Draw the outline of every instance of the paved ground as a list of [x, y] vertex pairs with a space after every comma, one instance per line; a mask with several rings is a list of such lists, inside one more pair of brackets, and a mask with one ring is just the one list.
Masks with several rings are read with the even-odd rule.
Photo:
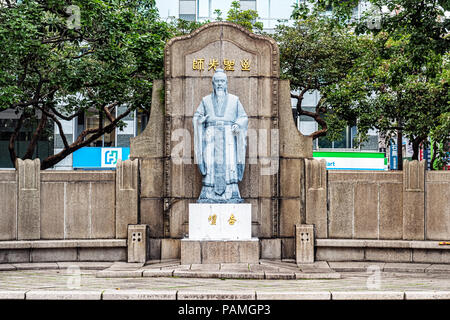
[[[0, 265], [0, 294], [0, 299], [89, 299], [94, 300], [105, 299], [279, 299], [402, 299], [450, 299], [450, 265], [374, 263], [316, 263], [308, 272], [313, 273], [316, 268], [317, 279], [238, 279], [204, 278], [187, 278], [175, 276], [145, 276], [145, 270], [164, 269], [163, 263], [174, 265], [181, 269], [197, 272], [209, 272], [197, 265], [181, 267], [177, 261], [167, 262], [157, 262], [144, 266], [138, 264], [110, 263], [77, 263], [25, 264]], [[138, 271], [138, 275], [123, 277], [101, 277], [103, 270], [115, 271]], [[274, 263], [262, 260], [261, 264], [272, 268], [268, 274], [277, 274], [272, 270], [278, 266], [280, 274], [286, 273], [281, 269], [293, 267], [292, 263]], [[321, 272], [325, 274], [334, 273], [339, 274], [340, 278], [328, 279], [320, 279]], [[219, 272], [227, 265], [212, 265], [204, 268], [214, 268]], [[261, 267], [257, 272], [264, 271], [265, 267]], [[300, 266], [298, 272], [305, 272]], [[242, 271], [242, 265], [236, 267]]]

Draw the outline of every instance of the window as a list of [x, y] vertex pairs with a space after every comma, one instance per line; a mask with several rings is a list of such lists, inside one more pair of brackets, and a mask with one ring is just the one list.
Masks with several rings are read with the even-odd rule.
[[196, 21], [197, 14], [196, 1], [194, 0], [180, 0], [179, 3], [179, 18], [184, 20], [191, 21]]

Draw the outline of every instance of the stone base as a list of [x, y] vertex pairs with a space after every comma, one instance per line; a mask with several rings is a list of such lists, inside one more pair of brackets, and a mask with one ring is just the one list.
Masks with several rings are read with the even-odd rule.
[[259, 249], [259, 242], [258, 238], [253, 238], [249, 240], [211, 241], [205, 241], [186, 239], [181, 240], [181, 265], [192, 264], [202, 264], [225, 263], [258, 263], [260, 254]]
[[223, 204], [213, 203], [209, 204], [203, 203], [189, 203], [189, 239], [194, 240], [201, 240], [205, 241], [218, 240], [251, 240], [252, 220], [251, 203], [239, 204]]

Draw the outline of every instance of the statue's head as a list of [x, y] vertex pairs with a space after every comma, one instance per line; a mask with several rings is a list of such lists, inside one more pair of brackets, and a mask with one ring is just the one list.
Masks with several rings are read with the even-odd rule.
[[213, 76], [212, 81], [213, 88], [215, 93], [217, 94], [219, 91], [219, 93], [224, 92], [222, 93], [227, 93], [227, 77], [223, 69], [217, 69]]

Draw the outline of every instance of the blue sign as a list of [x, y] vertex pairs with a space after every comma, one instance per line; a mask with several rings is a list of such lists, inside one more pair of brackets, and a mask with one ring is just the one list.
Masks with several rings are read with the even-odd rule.
[[118, 147], [104, 147], [106, 148], [98, 147], [85, 147], [78, 150], [73, 153], [73, 169], [114, 169], [116, 166], [119, 159], [124, 161], [129, 159], [130, 149], [129, 147], [124, 148]]
[[398, 160], [397, 149], [397, 145], [391, 142], [390, 147], [390, 170], [397, 170], [398, 168]]

